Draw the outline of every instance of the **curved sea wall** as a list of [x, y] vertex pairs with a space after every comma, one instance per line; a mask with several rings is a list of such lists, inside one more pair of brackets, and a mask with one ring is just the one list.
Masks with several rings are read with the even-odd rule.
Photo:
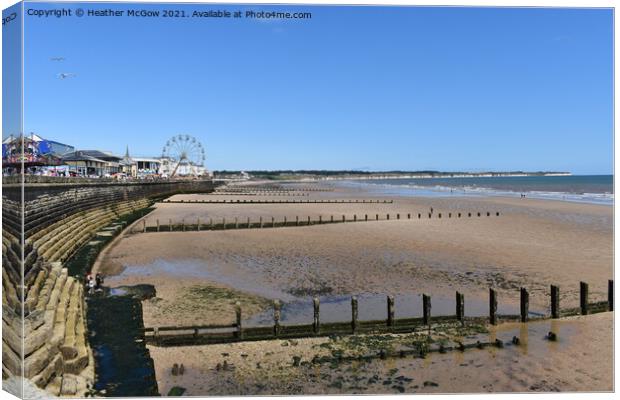
[[[88, 344], [83, 284], [78, 278], [70, 276], [64, 265], [80, 247], [92, 239], [96, 232], [118, 218], [148, 207], [155, 199], [183, 192], [209, 192], [213, 190], [212, 181], [167, 181], [118, 183], [90, 181], [75, 183], [29, 183], [22, 188], [20, 184], [3, 184], [2, 272], [3, 294], [2, 304], [3, 330], [2, 339], [3, 349], [2, 378], [23, 377], [54, 395], [83, 396], [93, 384], [95, 373], [92, 352]], [[21, 230], [23, 221], [23, 237]]]

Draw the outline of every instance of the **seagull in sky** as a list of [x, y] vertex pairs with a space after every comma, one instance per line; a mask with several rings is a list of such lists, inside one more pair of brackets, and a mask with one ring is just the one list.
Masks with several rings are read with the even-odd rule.
[[52, 61], [65, 61], [65, 58], [63, 57], [53, 57], [49, 59]]
[[56, 76], [58, 76], [58, 78], [63, 79], [74, 77], [77, 75], [74, 73], [60, 73]]

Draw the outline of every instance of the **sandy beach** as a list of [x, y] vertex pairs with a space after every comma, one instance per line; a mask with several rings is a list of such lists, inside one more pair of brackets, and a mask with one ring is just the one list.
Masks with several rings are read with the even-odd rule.
[[[244, 319], [257, 322], [270, 318], [269, 301], [277, 298], [284, 302], [283, 321], [306, 320], [311, 296], [333, 300], [324, 310], [327, 319], [340, 320], [349, 313], [348, 297], [360, 295], [360, 319], [384, 316], [384, 295], [396, 295], [396, 317], [421, 315], [420, 294], [432, 294], [434, 315], [454, 313], [454, 291], [464, 292], [467, 315], [486, 315], [489, 286], [498, 290], [500, 313], [516, 313], [520, 286], [530, 290], [530, 310], [548, 314], [550, 284], [560, 285], [562, 307], [578, 306], [579, 280], [590, 283], [590, 301], [606, 300], [607, 280], [613, 278], [613, 239], [612, 206], [544, 200], [494, 197], [460, 197], [420, 198], [388, 196], [355, 188], [331, 188], [328, 192], [308, 192], [306, 196], [176, 195], [170, 200], [277, 199], [358, 199], [360, 203], [329, 204], [160, 204], [144, 219], [149, 227], [158, 221], [233, 220], [294, 220], [296, 216], [315, 220], [369, 215], [370, 221], [295, 227], [192, 232], [125, 233], [101, 258], [97, 268], [107, 276], [106, 284], [112, 286], [146, 283], [155, 285], [157, 297], [143, 302], [145, 326], [155, 326], [231, 322], [234, 318], [234, 301], [241, 301]], [[420, 385], [419, 378], [404, 386], [407, 392], [422, 391], [455, 392], [557, 390], [609, 390], [611, 386], [611, 359], [602, 367], [589, 352], [579, 353], [588, 367], [573, 380], [562, 367], [570, 365], [572, 346], [552, 351], [558, 362], [546, 368], [538, 351], [530, 351], [515, 363], [508, 350], [497, 357], [481, 351], [470, 362], [497, 365], [492, 374], [475, 372], [484, 368], [455, 368], [446, 373], [445, 362], [454, 363], [453, 356], [443, 355], [421, 370], [417, 361], [397, 367], [426, 377], [440, 386]], [[170, 361], [183, 355], [189, 372], [181, 380], [189, 394], [246, 394], [295, 393], [294, 385], [301, 385], [300, 393], [353, 393], [346, 386], [330, 388], [323, 379], [313, 381], [303, 367], [287, 386], [254, 387], [253, 378], [241, 373], [241, 365], [255, 365], [263, 346], [281, 346], [272, 342], [228, 344], [230, 354], [241, 352], [249, 354], [234, 374], [213, 373], [213, 365], [202, 365], [200, 361], [223, 345], [180, 348], [151, 348], [162, 394], [180, 378], [169, 375]], [[598, 352], [612, 345], [611, 314], [567, 321], [570, 343], [580, 343], [585, 330]], [[364, 384], [370, 394], [399, 391], [380, 384]], [[544, 336], [550, 322], [539, 322], [530, 336]], [[379, 360], [364, 367], [365, 373], [386, 368]], [[361, 203], [364, 198], [394, 200], [388, 204]], [[434, 218], [426, 217], [432, 206]], [[380, 213], [381, 221], [371, 220]], [[593, 375], [592, 367], [601, 370]]]

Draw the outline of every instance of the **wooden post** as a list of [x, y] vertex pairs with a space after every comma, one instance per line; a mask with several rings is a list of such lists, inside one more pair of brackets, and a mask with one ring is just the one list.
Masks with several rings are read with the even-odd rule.
[[468, 217], [471, 217], [471, 213], [468, 213]]
[[462, 321], [464, 320], [464, 294], [461, 293], [457, 291], [456, 294], [456, 314], [457, 320]]
[[345, 215], [342, 215], [342, 221], [344, 224], [345, 220]]
[[389, 220], [390, 218], [390, 214], [388, 214], [390, 213], [386, 214], [386, 219]]
[[497, 293], [494, 289], [490, 288], [489, 291], [489, 316], [490, 324], [495, 325], [497, 324]]
[[614, 281], [612, 280], [608, 280], [608, 311], [614, 311]]
[[448, 218], [451, 218], [452, 214], [451, 211], [448, 215]]
[[488, 218], [490, 216], [490, 212], [489, 212], [486, 213]]
[[299, 216], [296, 216], [296, 226], [299, 226]]
[[587, 315], [588, 313], [588, 284], [585, 282], [580, 282], [580, 302], [581, 314], [583, 315]]
[[242, 320], [242, 313], [241, 306], [240, 302], [236, 302], [235, 305], [236, 316], [237, 334], [236, 333], [237, 338], [242, 339], [243, 339]]
[[288, 217], [284, 216], [284, 226], [287, 226], [287, 218]]
[[201, 218], [197, 218], [197, 231], [200, 231], [201, 226], [200, 219]]
[[260, 216], [259, 219], [259, 224], [260, 228], [263, 228], [263, 223], [262, 216]]
[[418, 213], [418, 219], [421, 219], [421, 213]]
[[355, 334], [357, 330], [358, 324], [358, 301], [356, 296], [353, 296], [351, 299], [352, 323], [351, 321], [352, 332]]
[[238, 217], [235, 217], [235, 220], [234, 225], [235, 229], [238, 229]]
[[185, 221], [183, 217], [182, 222], [182, 231], [185, 231]]
[[156, 221], [157, 228], [156, 226], [156, 231], [159, 232], [160, 230], [160, 223], [158, 218]]
[[172, 231], [173, 230], [172, 221], [173, 220], [169, 219], [169, 231]]
[[553, 319], [556, 319], [560, 317], [560, 304], [559, 287], [554, 285], [551, 285], [551, 315]]
[[146, 232], [146, 222], [145, 220], [141, 221], [143, 222], [143, 233]]
[[438, 218], [441, 218], [442, 216], [442, 214], [440, 213], [438, 213]]
[[457, 215], [458, 218], [461, 218], [461, 214], [460, 211]]
[[309, 215], [307, 218], [307, 224], [308, 226], [311, 225], [311, 218]]
[[226, 219], [225, 217], [223, 218], [222, 229], [224, 229], [225, 231], [226, 227]]
[[333, 223], [334, 221], [334, 217], [332, 214], [330, 217], [330, 222]]
[[275, 219], [272, 215], [271, 220], [272, 228], [275, 227]]
[[320, 301], [318, 297], [314, 297], [313, 300], [314, 315], [313, 326], [314, 333], [318, 335], [320, 332]]
[[430, 325], [431, 311], [431, 297], [425, 294], [423, 294], [423, 324], [426, 325]]
[[319, 215], [319, 224], [322, 224], [322, 217], [323, 216]]
[[357, 217], [355, 213], [354, 215], [354, 222], [358, 221], [357, 220]]
[[274, 310], [274, 315], [273, 313], [274, 321], [274, 337], [278, 337], [280, 333], [280, 326], [281, 306], [279, 300], [274, 300], [273, 304]]
[[479, 212], [477, 212], [477, 216], [480, 217], [481, 215], [481, 213]]
[[376, 215], [376, 221], [380, 220], [379, 219], [379, 215], [377, 213]]
[[368, 214], [365, 214], [365, 220], [367, 223], [368, 219]]
[[409, 212], [407, 215], [407, 219], [411, 219], [411, 215]]
[[397, 213], [396, 218], [398, 221], [400, 219], [400, 215], [401, 214]]
[[247, 228], [250, 228], [251, 226], [250, 217], [247, 217]]
[[529, 308], [529, 294], [527, 290], [527, 289], [522, 287], [521, 289], [520, 287], [520, 308], [521, 322], [527, 322], [528, 320]]
[[387, 314], [388, 312], [387, 321], [387, 325], [388, 327], [393, 328], [395, 324], [395, 307], [394, 309], [395, 301], [394, 296], [388, 296], [387, 299]]

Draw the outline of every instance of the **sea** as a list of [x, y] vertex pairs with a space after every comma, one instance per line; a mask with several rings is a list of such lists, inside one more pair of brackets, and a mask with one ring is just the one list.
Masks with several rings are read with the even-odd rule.
[[614, 198], [613, 189], [613, 175], [571, 175], [569, 176], [519, 176], [485, 177], [425, 178], [383, 179], [354, 180], [342, 181], [337, 184], [349, 187], [356, 187], [379, 192], [385, 195], [418, 196], [497, 196], [520, 197], [524, 195], [528, 198], [545, 199], [598, 204], [613, 205]]

